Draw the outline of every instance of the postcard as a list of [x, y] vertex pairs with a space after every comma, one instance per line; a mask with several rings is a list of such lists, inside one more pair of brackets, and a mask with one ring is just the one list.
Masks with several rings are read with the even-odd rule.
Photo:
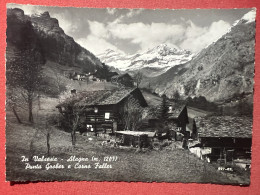
[[243, 185], [250, 185], [253, 108], [256, 8], [236, 9], [135, 9], [62, 7], [14, 4], [7, 4], [6, 90], [6, 180], [18, 182], [29, 181], [108, 181], [205, 183]]

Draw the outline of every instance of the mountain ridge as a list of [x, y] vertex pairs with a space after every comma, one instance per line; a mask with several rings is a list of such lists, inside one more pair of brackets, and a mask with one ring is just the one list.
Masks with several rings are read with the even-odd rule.
[[[101, 66], [102, 64], [98, 58], [93, 54], [86, 49], [82, 47], [77, 43], [75, 42], [73, 38], [65, 34], [64, 30], [59, 26], [59, 22], [56, 18], [52, 18], [48, 12], [45, 12], [41, 14], [29, 16], [24, 14], [24, 11], [21, 9], [16, 8], [12, 9], [7, 9], [7, 22], [9, 21], [7, 33], [8, 33], [7, 38], [8, 46], [13, 48], [17, 46], [17, 42], [24, 44], [21, 39], [22, 39], [23, 34], [22, 30], [25, 23], [31, 23], [32, 27], [40, 42], [40, 45], [46, 59], [62, 65], [72, 67], [74, 66], [79, 67], [86, 71], [94, 71], [96, 68], [96, 66]], [[14, 31], [18, 33], [15, 34], [9, 33]], [[19, 23], [20, 27], [17, 27]], [[21, 36], [18, 39], [17, 36]]]
[[254, 73], [254, 57], [255, 51], [254, 52], [255, 39], [255, 20], [246, 20], [242, 18], [231, 28], [229, 32], [197, 54], [192, 60], [178, 67], [173, 67], [163, 74], [152, 79], [146, 79], [142, 84], [143, 88], [150, 86], [151, 90], [161, 95], [165, 94], [171, 99], [176, 91], [183, 97], [181, 98], [204, 96], [209, 101], [220, 101], [231, 98], [237, 94], [250, 93], [252, 99], [254, 79], [253, 81]]
[[127, 55], [115, 51], [110, 49], [105, 51], [104, 53], [98, 55], [101, 61], [122, 71], [134, 72], [139, 71], [143, 72], [145, 76], [151, 77], [160, 75], [165, 72], [172, 67], [186, 62], [192, 59], [193, 55], [190, 51], [177, 49], [178, 48], [171, 48], [166, 44], [161, 44], [157, 46], [144, 52], [131, 55]]

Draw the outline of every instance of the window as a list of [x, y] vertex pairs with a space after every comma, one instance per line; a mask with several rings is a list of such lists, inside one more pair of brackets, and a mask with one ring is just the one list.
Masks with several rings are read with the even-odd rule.
[[105, 113], [105, 120], [109, 120], [110, 118], [110, 113], [106, 112], [108, 113]]
[[181, 127], [177, 127], [177, 131], [181, 131], [183, 129]]

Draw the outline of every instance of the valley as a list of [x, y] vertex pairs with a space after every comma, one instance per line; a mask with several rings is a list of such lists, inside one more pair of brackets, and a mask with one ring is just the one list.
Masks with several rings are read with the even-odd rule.
[[[113, 31], [113, 22], [102, 24], [88, 20], [89, 30], [83, 33], [89, 38], [103, 40], [104, 50], [99, 55], [87, 50], [92, 48], [87, 38], [82, 42], [85, 46], [81, 46], [78, 39], [68, 35], [61, 27], [59, 21], [48, 12], [26, 15], [22, 9], [11, 8], [7, 10], [6, 86], [7, 90], [6, 117], [6, 150], [7, 156], [6, 173], [8, 181], [43, 181], [66, 180], [108, 181], [189, 182], [244, 185], [250, 185], [254, 74], [255, 38], [255, 10], [251, 10], [233, 24], [227, 32], [216, 40], [197, 52], [193, 49], [181, 49], [180, 44], [185, 39], [184, 33], [177, 38], [171, 34], [166, 36], [166, 41], [158, 41], [152, 46], [146, 42], [149, 47], [139, 44], [131, 54], [115, 49], [104, 49], [113, 41], [121, 47], [128, 48], [123, 43], [128, 40], [129, 47], [137, 44], [139, 39], [130, 41], [132, 34], [125, 31], [121, 41], [115, 41], [117, 32]], [[44, 163], [40, 166], [33, 161], [34, 156], [56, 156], [60, 164], [52, 165]], [[90, 157], [99, 164], [76, 164], [65, 160], [72, 158]], [[187, 26], [185, 36], [194, 25], [190, 21], [178, 27], [182, 30]], [[28, 157], [28, 168], [21, 162], [20, 155]], [[180, 45], [169, 44], [173, 40]], [[150, 26], [138, 23], [139, 26], [145, 27]], [[110, 38], [110, 42], [104, 42], [105, 38]], [[79, 27], [67, 32], [80, 30]], [[112, 164], [107, 159], [115, 159]], [[106, 159], [102, 162], [96, 159]], [[48, 166], [46, 170], [41, 168]]]

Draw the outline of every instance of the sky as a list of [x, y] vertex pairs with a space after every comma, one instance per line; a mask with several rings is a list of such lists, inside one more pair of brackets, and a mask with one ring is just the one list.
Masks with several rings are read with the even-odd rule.
[[51, 17], [58, 19], [60, 26], [66, 34], [74, 38], [75, 41], [96, 55], [105, 52], [105, 50], [110, 49], [129, 55], [144, 52], [161, 44], [166, 44], [170, 47], [181, 49], [189, 50], [194, 53], [197, 53], [219, 38], [227, 32], [235, 21], [241, 18], [252, 9], [184, 9], [180, 10], [160, 9], [128, 9], [106, 8], [86, 8], [64, 7], [34, 6], [32, 5], [8, 4], [6, 8], [19, 8], [23, 9], [26, 15], [39, 14], [48, 11]]

